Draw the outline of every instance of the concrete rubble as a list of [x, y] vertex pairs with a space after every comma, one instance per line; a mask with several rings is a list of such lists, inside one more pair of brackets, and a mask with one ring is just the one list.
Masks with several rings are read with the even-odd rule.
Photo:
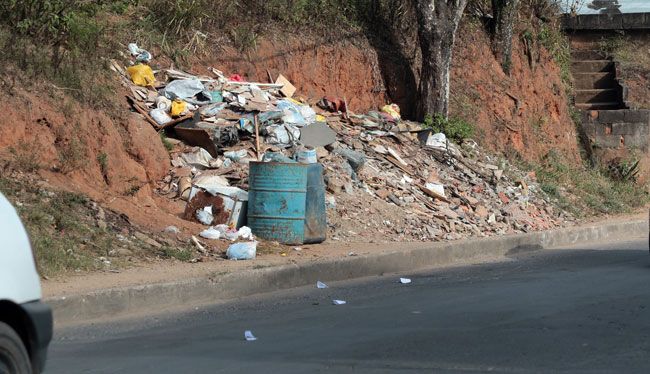
[[[330, 240], [376, 242], [453, 240], [475, 236], [489, 236], [527, 232], [568, 225], [575, 220], [569, 214], [556, 208], [541, 190], [533, 173], [522, 172], [506, 162], [483, 151], [477, 143], [467, 138], [461, 145], [452, 143], [442, 134], [433, 134], [421, 124], [401, 119], [397, 105], [386, 105], [378, 111], [360, 114], [349, 111], [345, 99], [326, 97], [313, 104], [293, 97], [298, 91], [284, 75], [269, 83], [244, 82], [239, 75], [228, 76], [216, 69], [208, 67], [206, 76], [192, 74], [175, 69], [157, 70], [155, 83], [146, 87], [138, 86], [117, 62], [112, 62], [113, 69], [123, 75], [125, 84], [132, 91], [131, 106], [158, 130], [180, 141], [172, 153], [172, 166], [168, 175], [158, 183], [156, 192], [169, 198], [188, 201], [185, 218], [210, 226], [225, 224], [236, 230], [244, 223], [246, 192], [248, 188], [248, 163], [256, 160], [292, 162], [307, 153], [324, 166], [324, 178], [327, 191], [326, 200]], [[202, 237], [220, 237], [209, 230]]]

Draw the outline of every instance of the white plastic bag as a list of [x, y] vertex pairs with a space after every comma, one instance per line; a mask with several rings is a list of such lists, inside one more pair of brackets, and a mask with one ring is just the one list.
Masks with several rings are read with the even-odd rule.
[[245, 226], [242, 226], [238, 231], [237, 233], [239, 237], [240, 238], [246, 240], [253, 240], [254, 238], [252, 232], [252, 231], [249, 227]]
[[209, 168], [216, 161], [206, 150], [202, 148], [196, 147], [190, 152], [185, 153], [181, 154], [180, 158], [188, 165], [197, 167], [202, 168]]
[[266, 139], [266, 143], [275, 145], [286, 148], [289, 147], [297, 141], [300, 137], [300, 130], [294, 126], [293, 126], [287, 124], [281, 125], [271, 125], [266, 128], [267, 134]]
[[246, 242], [236, 243], [229, 246], [226, 253], [227, 257], [232, 260], [250, 260], [256, 258], [256, 249], [258, 242], [254, 241], [252, 242]]
[[132, 56], [136, 57], [136, 62], [143, 62], [148, 63], [152, 58], [152, 57], [151, 53], [143, 49], [139, 48], [137, 44], [135, 43], [130, 43], [127, 47]]
[[220, 239], [221, 235], [220, 231], [217, 230], [212, 227], [202, 231], [199, 235], [203, 238], [212, 240], [216, 240]]
[[163, 109], [157, 108], [150, 111], [150, 116], [160, 125], [164, 125], [172, 121], [172, 118], [167, 114], [166, 109]]
[[196, 211], [196, 218], [202, 223], [205, 225], [211, 225], [214, 219], [212, 212], [212, 206], [204, 207], [204, 208]]
[[193, 103], [192, 98], [196, 95], [206, 90], [201, 81], [197, 79], [182, 79], [169, 82], [165, 88], [161, 92], [164, 96], [171, 100], [180, 99], [188, 102]]
[[246, 149], [239, 149], [241, 150], [234, 151], [230, 151], [224, 152], [224, 157], [228, 158], [234, 162], [238, 162], [249, 155]]

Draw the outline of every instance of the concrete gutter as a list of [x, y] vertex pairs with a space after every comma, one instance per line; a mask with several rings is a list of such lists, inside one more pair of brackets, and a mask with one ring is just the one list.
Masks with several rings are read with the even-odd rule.
[[110, 319], [122, 318], [141, 313], [157, 313], [176, 308], [194, 306], [313, 284], [318, 280], [336, 281], [401, 272], [409, 272], [458, 263], [465, 263], [491, 257], [498, 257], [524, 250], [538, 250], [584, 243], [625, 239], [648, 235], [648, 221], [637, 219], [628, 222], [600, 223], [565, 229], [463, 241], [432, 243], [427, 247], [403, 251], [327, 260], [298, 265], [287, 265], [164, 283], [102, 290], [80, 295], [50, 298], [45, 301], [53, 308], [55, 323], [58, 327]]

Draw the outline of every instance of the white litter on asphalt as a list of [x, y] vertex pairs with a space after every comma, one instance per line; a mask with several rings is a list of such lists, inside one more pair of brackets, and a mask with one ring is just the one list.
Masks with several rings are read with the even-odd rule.
[[246, 340], [249, 341], [256, 341], [257, 339], [258, 338], [254, 336], [250, 330], [246, 330], [244, 334]]
[[407, 278], [400, 278], [400, 283], [405, 284], [410, 284], [412, 282], [411, 279]]
[[318, 289], [324, 289], [329, 287], [324, 283], [320, 281], [317, 281], [317, 285], [316, 283]]
[[332, 301], [334, 305], [342, 305], [346, 304], [346, 301], [342, 300], [336, 300], [336, 299]]

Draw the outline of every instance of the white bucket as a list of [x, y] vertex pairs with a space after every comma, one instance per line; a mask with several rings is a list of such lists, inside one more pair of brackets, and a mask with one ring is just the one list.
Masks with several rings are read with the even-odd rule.
[[305, 148], [298, 151], [297, 151], [296, 155], [296, 159], [299, 163], [308, 164], [313, 164], [317, 163], [317, 154], [315, 149], [311, 148]]

